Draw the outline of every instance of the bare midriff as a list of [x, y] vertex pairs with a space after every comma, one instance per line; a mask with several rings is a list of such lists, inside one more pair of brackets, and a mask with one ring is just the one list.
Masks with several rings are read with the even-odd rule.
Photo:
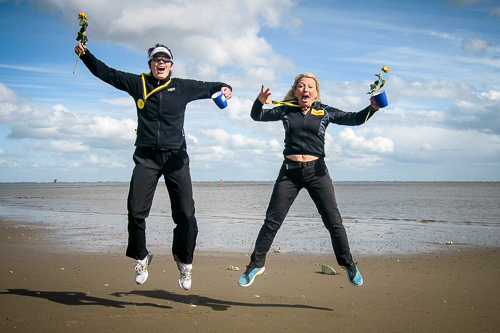
[[294, 161], [305, 162], [312, 161], [318, 159], [318, 157], [317, 156], [307, 155], [297, 154], [293, 154], [291, 155], [287, 155], [286, 158]]

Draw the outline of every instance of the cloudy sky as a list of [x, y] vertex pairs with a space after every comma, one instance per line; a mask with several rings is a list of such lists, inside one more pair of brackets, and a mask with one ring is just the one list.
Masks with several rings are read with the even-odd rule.
[[72, 75], [76, 59], [73, 52], [78, 25], [77, 13], [86, 12], [89, 18], [89, 50], [111, 67], [134, 73], [148, 72], [146, 50], [158, 41], [172, 48], [175, 60], [173, 75], [177, 77], [226, 82], [233, 87], [233, 98], [226, 109], [220, 111], [210, 99], [188, 104], [185, 127], [193, 181], [243, 180], [274, 180], [282, 160], [283, 130], [281, 123], [256, 123], [248, 115], [262, 84], [271, 88], [273, 100], [282, 99], [298, 73], [313, 72], [320, 78], [322, 102], [346, 111], [358, 111], [368, 105], [367, 90], [382, 66], [389, 65], [392, 71], [385, 75], [389, 106], [376, 114], [365, 126], [351, 127], [332, 125], [328, 128], [326, 144], [327, 164], [334, 181], [500, 181], [500, 0], [349, 1], [247, 0], [12, 0], [0, 2], [0, 182], [101, 181], [129, 181], [133, 166], [132, 157], [135, 136], [136, 116], [132, 98], [93, 77], [81, 62]]

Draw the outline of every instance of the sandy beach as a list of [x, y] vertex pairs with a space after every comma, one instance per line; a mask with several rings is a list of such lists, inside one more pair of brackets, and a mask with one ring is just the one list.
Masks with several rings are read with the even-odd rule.
[[[231, 265], [244, 269], [248, 261], [248, 253], [196, 253], [193, 274], [193, 288], [188, 291], [180, 290], [177, 281], [178, 273], [167, 245], [154, 256], [148, 281], [142, 286], [135, 285], [133, 261], [123, 255], [124, 249], [102, 253], [81, 253], [63, 250], [55, 244], [44, 241], [43, 234], [51, 231], [24, 226], [4, 220], [0, 223], [2, 252], [8, 255], [1, 258], [0, 332], [292, 332], [496, 332], [500, 323], [500, 248], [477, 248], [451, 245], [441, 252], [430, 254], [393, 255], [386, 257], [370, 256], [356, 259], [365, 282], [361, 288], [349, 285], [345, 272], [335, 263], [334, 256], [270, 253], [266, 265], [266, 273], [258, 277], [253, 285], [247, 288], [240, 288], [236, 282], [241, 272], [228, 269]], [[321, 264], [328, 264], [341, 275], [326, 275], [321, 273]]]

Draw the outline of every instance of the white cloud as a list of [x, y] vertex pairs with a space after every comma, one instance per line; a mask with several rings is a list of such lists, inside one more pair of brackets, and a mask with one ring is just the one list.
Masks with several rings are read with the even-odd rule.
[[391, 139], [386, 138], [382, 137], [376, 137], [371, 139], [367, 139], [364, 137], [356, 135], [356, 134], [352, 128], [346, 128], [339, 132], [338, 137], [341, 146], [349, 153], [389, 153], [393, 152], [394, 148], [394, 144]]
[[126, 167], [128, 166], [122, 163], [112, 162], [110, 165], [110, 167], [115, 168], [124, 169], [128, 168]]
[[[18, 96], [18, 94], [17, 93], [0, 82], [0, 103], [2, 103], [7, 109], [7, 103], [13, 103], [17, 100]], [[6, 112], [1, 109], [0, 108], [0, 112]], [[0, 113], [0, 117], [1, 115], [3, 113]]]
[[136, 121], [129, 119], [116, 119], [109, 117], [80, 115], [70, 112], [65, 106], [58, 104], [48, 108], [40, 108], [20, 98], [10, 89], [0, 83], [0, 123], [8, 125], [10, 129], [9, 138], [16, 139], [55, 140], [48, 146], [44, 146], [46, 150], [57, 151], [71, 150], [69, 146], [73, 145], [72, 149], [82, 151], [78, 146], [113, 149], [129, 149], [135, 138]]
[[90, 164], [105, 165], [110, 163], [109, 158], [105, 156], [100, 156], [92, 154], [90, 154], [87, 159], [87, 162]]
[[464, 159], [471, 159], [479, 161], [493, 161], [500, 153], [500, 136], [482, 133], [475, 130], [465, 130], [449, 129], [430, 126], [420, 126], [416, 123], [415, 126], [394, 127], [386, 128], [385, 132], [388, 137], [394, 138], [395, 142], [394, 159], [402, 161], [411, 161], [419, 163], [429, 163], [432, 165], [444, 164], [461, 165], [465, 162]]
[[225, 131], [221, 129], [203, 129], [199, 131], [201, 135], [206, 137], [214, 141], [219, 142], [225, 142], [229, 139], [230, 135]]
[[[406, 78], [396, 75], [391, 75], [386, 81], [387, 92], [391, 113], [394, 105], [402, 100], [407, 102], [422, 99], [450, 100], [450, 101], [468, 96], [472, 97], [473, 87], [465, 82], [444, 79], [425, 81], [417, 81], [411, 78]], [[321, 96], [324, 103], [346, 111], [357, 111], [369, 105], [369, 95], [366, 94], [370, 85], [371, 81], [358, 82], [356, 81], [334, 81], [328, 80], [321, 83]], [[408, 106], [418, 106], [413, 104]]]
[[[458, 129], [472, 129], [491, 133], [500, 134], [500, 90], [478, 91], [466, 82], [443, 79], [426, 81], [418, 81], [394, 75], [387, 79], [386, 85], [390, 87], [388, 93], [389, 107], [382, 110], [383, 114], [392, 116], [386, 120], [394, 124], [415, 124], [451, 127]], [[332, 101], [331, 105], [347, 111], [356, 111], [368, 104], [366, 100], [359, 97], [368, 85], [364, 83], [352, 82], [341, 82], [327, 81], [322, 88], [322, 97], [324, 101]], [[432, 99], [444, 105], [441, 109], [426, 109], [427, 101]], [[380, 113], [371, 119], [379, 119]], [[436, 105], [435, 101], [428, 105]]]
[[63, 72], [49, 68], [45, 68], [33, 66], [28, 66], [10, 65], [0, 64], [0, 68], [14, 69], [24, 71], [39, 73], [61, 74]]
[[68, 24], [75, 25], [75, 14], [85, 9], [89, 22], [87, 32], [91, 39], [115, 42], [145, 54], [148, 48], [159, 42], [165, 43], [172, 49], [177, 68], [191, 77], [214, 77], [220, 74], [218, 70], [223, 66], [225, 75], [234, 67], [235, 74], [242, 70], [250, 77], [262, 70], [272, 77], [278, 77], [279, 73], [293, 68], [293, 63], [275, 52], [271, 44], [259, 35], [262, 24], [274, 28], [293, 29], [301, 24], [301, 19], [290, 17], [289, 12], [297, 4], [296, 0], [244, 0], [236, 2], [232, 0], [180, 0], [165, 2], [149, 0], [141, 1], [139, 6], [136, 0], [87, 1], [83, 7], [80, 0], [57, 1], [53, 0], [29, 0], [33, 5], [48, 11], [62, 11], [63, 18]]
[[[414, 104], [407, 102], [405, 104], [399, 103], [402, 107], [389, 107], [376, 114], [368, 123], [376, 122], [380, 127], [387, 128], [383, 123], [388, 122], [394, 126], [427, 126], [449, 128], [460, 130], [473, 130], [485, 133], [500, 134], [500, 115], [498, 111], [500, 108], [500, 91], [492, 90], [485, 92], [466, 91], [467, 89], [460, 90], [460, 84], [455, 92], [447, 88], [441, 90], [429, 91], [429, 89], [424, 87], [421, 91], [428, 91], [432, 95], [437, 96], [441, 95], [441, 99], [453, 95], [460, 93], [459, 96], [455, 96], [445, 103], [441, 109], [424, 109], [425, 103], [422, 100]], [[401, 85], [403, 91], [391, 91], [392, 96], [396, 99], [404, 99], [399, 95], [404, 95], [407, 88], [405, 85]], [[450, 83], [450, 87], [454, 86]]]
[[217, 129], [199, 129], [200, 136], [201, 136], [209, 140], [210, 144], [215, 144], [219, 147], [224, 147], [224, 149], [237, 149], [264, 150], [275, 150], [277, 146], [276, 144], [276, 140], [271, 140], [268, 142], [253, 138], [250, 138], [241, 134], [229, 134], [224, 130], [219, 128]]
[[71, 152], [84, 152], [89, 150], [89, 146], [85, 146], [80, 142], [74, 142], [66, 140], [60, 140], [56, 141], [53, 141], [49, 143], [40, 142], [30, 143], [25, 146], [31, 150], [42, 151], [40, 150], [46, 151], [66, 153]]
[[428, 99], [434, 98], [437, 99], [452, 100], [464, 96], [464, 94], [469, 93], [474, 88], [465, 82], [459, 82], [447, 79], [433, 80], [425, 82], [417, 81], [403, 78], [394, 74], [387, 81], [385, 85], [391, 87], [391, 95], [398, 98], [413, 99], [421, 98]]
[[470, 129], [477, 130], [481, 132], [489, 133], [500, 134], [500, 115], [498, 111], [500, 108], [500, 91], [491, 90], [487, 92], [475, 93], [460, 99], [456, 99], [453, 104], [445, 108], [446, 123], [455, 128], [462, 129]]
[[432, 146], [432, 145], [427, 142], [424, 142], [422, 145], [422, 149], [428, 151], [429, 151], [438, 150]]
[[230, 99], [230, 104], [227, 108], [223, 109], [223, 111], [226, 117], [233, 122], [243, 126], [247, 125], [251, 120], [250, 116], [250, 111], [253, 101], [247, 99], [243, 99], [238, 97], [234, 97]]
[[199, 140], [198, 139], [198, 138], [193, 135], [189, 134], [186, 134], [186, 139], [189, 145], [190, 144], [197, 144]]
[[4, 168], [17, 168], [21, 166], [16, 162], [14, 161], [5, 160], [0, 160], [0, 167]]
[[366, 107], [369, 103], [369, 95], [366, 94], [369, 87], [369, 83], [362, 83], [354, 81], [334, 81], [328, 80], [324, 82], [320, 82], [321, 100], [322, 98], [323, 103], [327, 104], [345, 111], [357, 111], [362, 108]]
[[489, 41], [481, 38], [477, 36], [473, 36], [463, 40], [462, 46], [462, 50], [466, 53], [470, 53], [475, 55], [476, 56], [484, 56], [486, 53], [487, 49], [491, 47], [493, 45]]

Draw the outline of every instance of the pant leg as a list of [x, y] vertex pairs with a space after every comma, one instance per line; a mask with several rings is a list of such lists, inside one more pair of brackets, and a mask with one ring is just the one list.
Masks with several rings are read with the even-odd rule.
[[198, 231], [197, 222], [195, 216], [195, 206], [193, 198], [192, 184], [190, 174], [189, 159], [185, 150], [181, 150], [170, 157], [163, 168], [164, 176], [171, 203], [172, 218], [176, 226], [173, 232], [173, 239], [172, 252], [175, 261], [181, 262], [187, 264], [192, 264]]
[[333, 184], [325, 164], [322, 160], [309, 170], [303, 169], [306, 174], [304, 178], [306, 182], [305, 187], [310, 195], [316, 206], [324, 224], [330, 235], [334, 251], [338, 264], [342, 266], [346, 266], [353, 262], [348, 240], [341, 216], [338, 209], [335, 197]]
[[154, 195], [158, 182], [158, 180], [161, 175], [159, 167], [145, 149], [137, 148], [133, 157], [135, 164], [130, 183], [127, 205], [128, 209], [128, 231], [129, 235], [126, 256], [136, 259], [143, 259], [147, 256], [146, 239], [146, 222], [145, 220], [148, 216], [151, 208]]
[[290, 208], [302, 187], [299, 181], [294, 180], [293, 173], [298, 170], [287, 170], [282, 166], [278, 177], [274, 186], [273, 190], [267, 211], [265, 221], [261, 228], [256, 241], [254, 250], [251, 256], [249, 267], [260, 268], [265, 266], [266, 255], [270, 249], [274, 239], [286, 216]]

